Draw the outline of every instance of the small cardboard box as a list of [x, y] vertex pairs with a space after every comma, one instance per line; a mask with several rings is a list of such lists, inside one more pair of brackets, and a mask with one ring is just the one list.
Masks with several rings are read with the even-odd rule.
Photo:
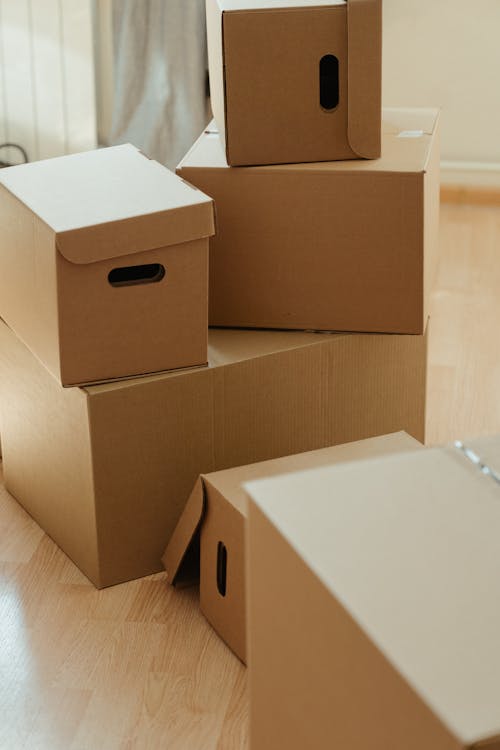
[[214, 233], [213, 201], [129, 144], [0, 170], [0, 315], [64, 386], [203, 364], [207, 362], [208, 268], [208, 237]]
[[209, 366], [78, 388], [63, 388], [4, 324], [0, 325], [0, 418], [5, 480], [7, 488], [98, 588], [162, 570], [161, 557], [198, 476], [209, 472], [396, 431], [403, 430], [424, 441], [427, 337], [215, 330], [209, 331]]
[[378, 158], [380, 153], [382, 38], [382, 0], [227, 0], [207, 0], [208, 50], [212, 109], [224, 143], [228, 164], [235, 166], [309, 162], [343, 159]]
[[500, 647], [500, 600], [498, 589], [500, 574], [500, 437], [460, 445], [391, 456], [251, 483], [247, 488], [253, 500], [249, 505], [249, 584], [250, 746], [256, 750], [320, 748], [404, 748], [408, 750], [458, 750], [500, 747]]
[[200, 579], [200, 607], [206, 618], [226, 643], [242, 661], [246, 661], [245, 586], [245, 532], [247, 512], [247, 497], [243, 487], [244, 482], [338, 463], [397, 452], [415, 450], [420, 443], [403, 432], [364, 440], [203, 475], [199, 477], [163, 557], [169, 583], [176, 585], [185, 585]]
[[422, 333], [426, 324], [438, 255], [439, 203], [439, 123], [437, 110], [384, 110], [382, 159], [374, 162], [358, 161], [229, 169], [216, 134], [210, 126], [179, 165], [178, 174], [213, 197], [217, 205], [218, 234], [210, 243], [210, 285], [209, 318], [211, 325], [314, 330], [332, 330]]

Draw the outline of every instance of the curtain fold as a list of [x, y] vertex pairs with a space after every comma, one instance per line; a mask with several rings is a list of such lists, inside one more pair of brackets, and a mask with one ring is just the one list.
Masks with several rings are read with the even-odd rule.
[[173, 169], [203, 129], [209, 118], [207, 94], [207, 62], [204, 0], [113, 0], [111, 22], [112, 31], [113, 83], [111, 114], [108, 132], [103, 134], [104, 146], [130, 142], [142, 149], [149, 156]]

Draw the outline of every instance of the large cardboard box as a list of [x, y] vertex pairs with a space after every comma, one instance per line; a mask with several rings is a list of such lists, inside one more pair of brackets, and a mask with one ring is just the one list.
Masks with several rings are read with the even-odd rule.
[[162, 570], [161, 557], [199, 474], [401, 430], [424, 441], [427, 337], [310, 334], [306, 333], [214, 330], [209, 332], [209, 366], [78, 388], [63, 388], [5, 325], [0, 325], [0, 427], [6, 487], [93, 582], [102, 587]]
[[500, 574], [500, 437], [450, 447], [384, 457], [265, 480], [247, 485], [252, 499], [249, 509], [249, 632], [251, 749], [260, 750], [317, 748], [433, 750], [498, 749], [500, 741], [500, 648], [500, 598], [497, 591]]
[[214, 213], [211, 199], [185, 183], [158, 163], [149, 159], [130, 144], [0, 170], [0, 315], [64, 386], [202, 364], [207, 362], [208, 268], [208, 237], [214, 233]]
[[213, 126], [207, 129], [178, 167], [178, 174], [213, 197], [217, 205], [218, 234], [210, 243], [210, 285], [209, 318], [211, 325], [296, 329], [374, 331], [422, 334], [427, 318], [438, 256], [439, 194], [439, 123], [437, 110], [384, 110], [382, 159], [372, 162], [357, 161], [229, 169]]
[[182, 586], [199, 580], [201, 609], [207, 619], [226, 643], [242, 661], [246, 662], [246, 606], [245, 538], [247, 511], [247, 497], [242, 485], [246, 482], [338, 463], [415, 449], [421, 444], [403, 432], [399, 432], [309, 452], [201, 475], [198, 479], [163, 556], [163, 561], [169, 583]]
[[382, 37], [382, 0], [227, 0], [207, 0], [208, 50], [212, 109], [221, 133], [228, 162], [232, 166], [253, 165], [380, 157]]

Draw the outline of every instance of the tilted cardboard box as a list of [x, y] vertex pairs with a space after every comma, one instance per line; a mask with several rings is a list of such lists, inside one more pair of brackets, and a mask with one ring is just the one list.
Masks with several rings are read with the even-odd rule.
[[214, 233], [213, 201], [131, 146], [123, 145], [0, 170], [0, 315], [64, 386], [203, 364], [207, 362], [208, 268], [208, 237]]
[[216, 133], [209, 127], [177, 168], [178, 174], [213, 197], [217, 206], [218, 234], [210, 243], [210, 285], [209, 318], [211, 325], [296, 329], [422, 333], [426, 324], [438, 256], [439, 202], [439, 123], [437, 110], [384, 110], [382, 159], [372, 162], [358, 161], [229, 169]]
[[102, 587], [162, 570], [161, 557], [199, 474], [401, 430], [424, 440], [427, 337], [360, 335], [328, 335], [303, 333], [217, 330], [209, 331], [209, 366], [80, 388], [63, 388], [4, 324], [0, 325], [0, 418], [5, 479], [7, 488], [97, 587]]
[[373, 748], [404, 748], [408, 750], [457, 750], [500, 747], [500, 650], [497, 643], [500, 630], [500, 545], [500, 438], [473, 441], [471, 445], [419, 451], [255, 482], [247, 486], [253, 501], [249, 505], [249, 579], [250, 747], [260, 750], [342, 747], [346, 750]]
[[382, 0], [227, 0], [207, 0], [207, 24], [211, 98], [212, 108], [224, 143], [228, 163], [233, 166], [254, 165], [380, 157], [382, 37]]
[[246, 612], [245, 532], [247, 513], [247, 496], [242, 484], [246, 482], [313, 468], [398, 452], [416, 450], [420, 443], [403, 432], [355, 442], [202, 475], [198, 479], [163, 557], [169, 583], [182, 586], [200, 580], [200, 607], [207, 619], [227, 644], [242, 661], [246, 662]]

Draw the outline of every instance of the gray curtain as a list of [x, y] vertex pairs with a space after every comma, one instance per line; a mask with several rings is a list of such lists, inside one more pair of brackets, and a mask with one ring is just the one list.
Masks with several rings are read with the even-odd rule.
[[114, 67], [114, 90], [110, 131], [105, 137], [108, 145], [131, 142], [150, 156], [173, 169], [205, 126], [209, 118], [207, 94], [207, 63], [204, 0], [112, 0], [112, 24]]

